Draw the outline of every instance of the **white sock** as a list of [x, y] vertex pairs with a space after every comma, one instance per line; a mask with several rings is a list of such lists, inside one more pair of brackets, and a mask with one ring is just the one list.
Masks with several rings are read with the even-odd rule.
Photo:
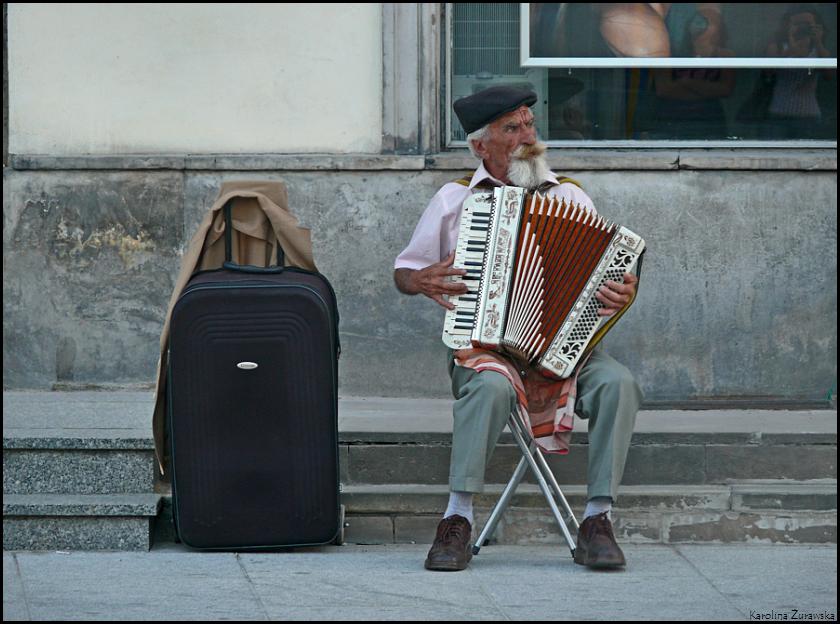
[[471, 526], [474, 524], [473, 511], [473, 493], [469, 492], [463, 492], [451, 491], [448, 506], [444, 514], [444, 519], [456, 514], [466, 518], [469, 521]]
[[584, 519], [604, 512], [608, 512], [608, 517], [611, 521], [611, 515], [612, 499], [609, 497], [594, 497], [588, 501], [584, 513]]

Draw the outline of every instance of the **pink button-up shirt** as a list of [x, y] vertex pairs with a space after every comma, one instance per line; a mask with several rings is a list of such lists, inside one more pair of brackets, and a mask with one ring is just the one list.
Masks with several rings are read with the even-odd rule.
[[[491, 176], [482, 163], [473, 176], [468, 187], [455, 182], [445, 184], [434, 196], [418, 222], [409, 244], [397, 257], [394, 268], [422, 269], [447, 257], [456, 248], [463, 202], [473, 193], [485, 191], [474, 187], [487, 180], [495, 186], [504, 186], [502, 182]], [[562, 198], [569, 202], [576, 203], [597, 214], [592, 201], [586, 193], [571, 182], [552, 186], [547, 192], [546, 196]], [[556, 177], [549, 177], [545, 181], [556, 182]]]

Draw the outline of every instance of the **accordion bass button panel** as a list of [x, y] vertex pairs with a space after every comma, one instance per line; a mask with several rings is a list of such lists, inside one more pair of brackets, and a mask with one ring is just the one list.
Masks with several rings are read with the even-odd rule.
[[611, 317], [602, 317], [597, 315], [597, 310], [604, 306], [594, 297], [596, 291], [608, 280], [621, 282], [625, 273], [637, 273], [638, 261], [646, 246], [642, 238], [625, 227], [618, 225], [616, 233], [584, 290], [580, 296], [568, 318], [539, 363], [538, 367], [554, 376], [562, 378], [570, 376], [581, 357], [593, 348], [632, 302], [628, 303], [626, 307]]
[[471, 335], [476, 321], [480, 281], [487, 248], [489, 227], [493, 209], [493, 193], [478, 193], [473, 195], [464, 202], [460, 221], [458, 242], [453, 263], [453, 268], [461, 268], [467, 271], [466, 276], [450, 276], [446, 279], [451, 282], [464, 282], [469, 290], [463, 295], [449, 297], [449, 302], [455, 306], [455, 310], [447, 310], [444, 323], [443, 340], [445, 345], [456, 350], [471, 347]]

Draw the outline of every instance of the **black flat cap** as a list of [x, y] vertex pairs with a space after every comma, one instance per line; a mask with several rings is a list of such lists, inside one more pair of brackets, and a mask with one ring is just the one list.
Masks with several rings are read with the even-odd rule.
[[523, 106], [531, 106], [538, 100], [535, 92], [523, 89], [501, 86], [488, 88], [472, 95], [461, 98], [454, 102], [453, 107], [458, 118], [467, 134], [472, 133], [498, 118]]

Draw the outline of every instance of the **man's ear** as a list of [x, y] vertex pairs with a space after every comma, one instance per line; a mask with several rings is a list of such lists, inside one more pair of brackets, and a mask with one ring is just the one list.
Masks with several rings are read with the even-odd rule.
[[482, 160], [487, 156], [487, 152], [485, 144], [482, 140], [473, 140], [472, 143], [475, 151]]

